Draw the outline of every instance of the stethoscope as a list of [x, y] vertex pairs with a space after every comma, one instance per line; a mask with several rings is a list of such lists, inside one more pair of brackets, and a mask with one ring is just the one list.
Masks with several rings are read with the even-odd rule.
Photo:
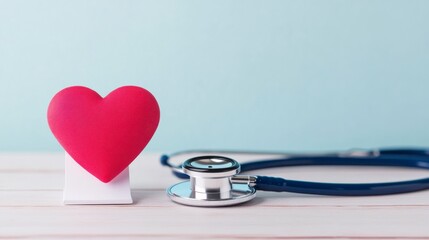
[[[160, 160], [162, 165], [172, 168], [175, 175], [180, 178], [189, 180], [175, 184], [167, 189], [167, 193], [171, 200], [183, 205], [210, 207], [234, 205], [249, 201], [255, 197], [256, 190], [280, 192], [290, 192], [308, 194], [339, 196], [368, 196], [404, 193], [422, 190], [429, 188], [429, 178], [404, 181], [376, 183], [330, 183], [299, 181], [267, 176], [257, 176], [237, 175], [238, 173], [253, 170], [278, 167], [318, 165], [343, 165], [366, 166], [387, 166], [421, 168], [429, 169], [429, 149], [382, 149], [369, 151], [354, 151], [315, 155], [293, 155], [278, 153], [271, 153], [279, 157], [275, 159], [266, 159], [239, 164], [238, 162], [228, 157], [214, 155], [209, 151], [204, 151], [207, 155], [190, 158], [181, 165], [175, 166], [169, 162], [171, 157], [190, 153], [193, 151], [180, 152], [169, 155], [163, 155]], [[224, 151], [215, 153], [225, 155], [238, 152]], [[250, 154], [261, 154], [256, 152]]]

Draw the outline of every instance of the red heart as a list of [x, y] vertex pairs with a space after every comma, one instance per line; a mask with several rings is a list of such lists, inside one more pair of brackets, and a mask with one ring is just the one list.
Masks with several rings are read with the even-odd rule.
[[103, 98], [96, 92], [86, 87], [74, 86], [62, 90], [53, 97], [49, 105], [47, 114], [49, 126], [55, 137], [71, 157], [81, 166], [101, 181], [107, 183], [128, 167], [131, 162], [136, 158], [149, 142], [156, 130], [159, 122], [160, 115], [158, 103], [150, 92], [142, 88], [134, 86], [126, 86], [118, 88]]

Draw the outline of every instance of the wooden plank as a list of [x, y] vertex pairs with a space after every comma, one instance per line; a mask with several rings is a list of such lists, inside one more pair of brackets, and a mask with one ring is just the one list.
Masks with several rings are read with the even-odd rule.
[[[293, 207], [301, 208], [310, 207], [393, 207], [397, 208], [404, 207], [429, 207], [429, 191], [425, 191], [407, 194], [365, 197], [348, 197], [320, 196], [289, 193], [281, 193], [265, 192], [259, 191], [256, 198], [248, 204], [255, 208], [278, 207], [288, 208]], [[62, 199], [62, 190], [2, 190], [0, 193], [0, 208], [7, 207], [58, 207], [63, 206]], [[167, 196], [164, 190], [145, 190], [133, 189], [132, 194], [134, 201], [133, 207], [170, 207], [177, 205], [171, 202]]]
[[19, 237], [41, 236], [52, 237], [64, 235], [87, 237], [92, 236], [120, 235], [124, 237], [136, 235], [160, 237], [167, 236], [178, 236], [194, 238], [245, 238], [253, 236], [260, 238], [305, 237], [397, 237], [429, 237], [429, 232], [427, 220], [429, 215], [429, 207], [403, 207], [399, 208], [383, 207], [373, 207], [369, 208], [355, 207], [340, 208], [336, 207], [310, 208], [256, 208], [252, 205], [244, 205], [231, 208], [193, 208], [171, 205], [171, 207], [149, 207], [137, 208], [124, 205], [116, 206], [82, 206], [17, 208], [11, 207], [1, 208], [0, 226], [2, 236]]

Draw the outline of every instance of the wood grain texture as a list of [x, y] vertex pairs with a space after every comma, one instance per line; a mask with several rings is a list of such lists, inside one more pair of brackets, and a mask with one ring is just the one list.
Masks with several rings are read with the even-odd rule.
[[[332, 197], [285, 193], [258, 192], [258, 196], [251, 202], [234, 207], [212, 208], [199, 208], [182, 206], [173, 203], [166, 197], [164, 188], [177, 181], [168, 170], [158, 164], [158, 154], [143, 154], [131, 166], [131, 180], [134, 205], [63, 206], [62, 201], [62, 188], [64, 181], [63, 153], [37, 153], [33, 154], [5, 153], [0, 155], [0, 239], [205, 239], [429, 239], [429, 191], [425, 191], [407, 194], [371, 197]], [[356, 182], [360, 180], [369, 181], [379, 181], [402, 180], [429, 176], [427, 171], [396, 168], [302, 167], [257, 171], [261, 174], [284, 176], [292, 179], [326, 181]], [[252, 156], [235, 156], [241, 161], [250, 160]]]

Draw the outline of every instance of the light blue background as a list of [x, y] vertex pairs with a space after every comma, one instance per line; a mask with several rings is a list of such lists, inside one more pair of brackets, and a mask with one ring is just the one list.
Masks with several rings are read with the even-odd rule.
[[62, 88], [72, 85], [83, 85], [93, 88], [103, 95], [122, 85], [137, 85], [147, 88], [157, 97], [161, 107], [162, 118], [158, 131], [147, 149], [153, 151], [169, 151], [192, 148], [214, 148], [268, 150], [324, 150], [382, 146], [429, 145], [429, 1], [342, 1], [261, 1], [159, 1], [52, 0], [48, 1], [0, 0], [0, 127], [1, 131], [0, 151], [57, 151], [61, 149], [51, 134], [46, 122], [46, 109], [51, 97]]

